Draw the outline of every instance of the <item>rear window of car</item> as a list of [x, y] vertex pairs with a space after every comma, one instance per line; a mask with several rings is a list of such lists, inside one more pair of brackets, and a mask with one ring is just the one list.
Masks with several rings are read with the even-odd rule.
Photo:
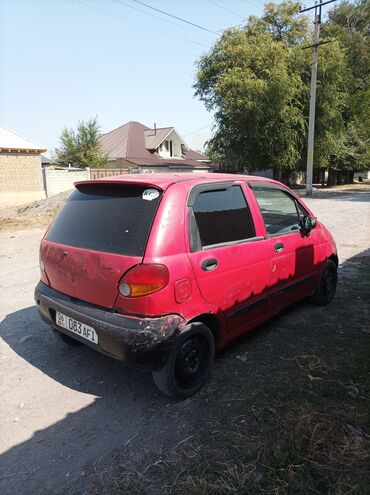
[[46, 240], [70, 246], [105, 252], [133, 256], [142, 256], [144, 252], [157, 207], [161, 197], [161, 191], [147, 187], [112, 185], [103, 185], [81, 185], [74, 191], [52, 224], [46, 236]]

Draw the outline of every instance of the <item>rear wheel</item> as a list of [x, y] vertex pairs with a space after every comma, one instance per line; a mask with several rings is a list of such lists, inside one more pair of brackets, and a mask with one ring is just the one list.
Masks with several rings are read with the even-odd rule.
[[164, 366], [161, 370], [153, 372], [153, 380], [157, 387], [165, 394], [174, 398], [180, 399], [189, 397], [195, 394], [205, 383], [209, 375], [215, 355], [215, 343], [212, 333], [207, 326], [201, 323], [192, 323], [186, 327], [182, 333], [177, 338]]
[[57, 330], [53, 328], [52, 327], [52, 332], [55, 337], [59, 340], [63, 341], [64, 343], [69, 345], [72, 346], [78, 346], [83, 345], [82, 342], [79, 341], [65, 334], [60, 332]]
[[337, 267], [335, 263], [331, 260], [327, 260], [319, 283], [315, 290], [314, 294], [312, 295], [311, 300], [314, 304], [322, 306], [330, 303], [334, 297], [336, 292], [337, 282]]

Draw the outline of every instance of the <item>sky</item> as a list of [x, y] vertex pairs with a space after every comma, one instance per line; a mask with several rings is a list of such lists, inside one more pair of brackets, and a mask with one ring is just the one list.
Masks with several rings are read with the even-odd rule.
[[[194, 95], [195, 63], [203, 53], [210, 49], [224, 28], [243, 24], [248, 15], [261, 15], [265, 1], [258, 0], [138, 0], [15, 0], [0, 0], [0, 124], [33, 140], [51, 150], [56, 147], [63, 127], [74, 127], [79, 120], [97, 116], [101, 131], [107, 132], [131, 120], [158, 127], [174, 126], [189, 145], [197, 148], [211, 133], [213, 121], [212, 116]], [[179, 17], [202, 27], [192, 26], [144, 6], [141, 2]]]

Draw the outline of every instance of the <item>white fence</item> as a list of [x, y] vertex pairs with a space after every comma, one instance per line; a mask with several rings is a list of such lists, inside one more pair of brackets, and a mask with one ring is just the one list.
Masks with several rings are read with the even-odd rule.
[[90, 180], [90, 168], [82, 169], [69, 168], [63, 169], [47, 169], [43, 168], [43, 179], [45, 192], [47, 197], [49, 197], [68, 190], [73, 189], [73, 184], [78, 181], [86, 180]]

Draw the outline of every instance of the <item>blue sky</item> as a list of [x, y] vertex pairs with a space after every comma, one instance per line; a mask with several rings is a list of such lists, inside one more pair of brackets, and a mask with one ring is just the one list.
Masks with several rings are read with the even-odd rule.
[[[131, 0], [0, 0], [0, 124], [16, 131], [42, 144], [50, 150], [58, 144], [58, 138], [64, 126], [75, 126], [78, 120], [97, 115], [102, 131], [107, 132], [130, 120], [137, 120], [149, 126], [156, 122], [158, 127], [174, 125], [190, 144], [193, 138], [192, 134], [199, 129], [199, 134], [210, 133], [213, 117], [194, 96], [192, 86], [195, 75], [194, 62], [217, 40], [217, 35], [185, 24], [165, 16]], [[243, 23], [243, 16], [261, 14], [265, 1], [221, 0], [141, 0], [152, 6], [186, 19], [212, 31], [221, 32], [224, 28]]]

